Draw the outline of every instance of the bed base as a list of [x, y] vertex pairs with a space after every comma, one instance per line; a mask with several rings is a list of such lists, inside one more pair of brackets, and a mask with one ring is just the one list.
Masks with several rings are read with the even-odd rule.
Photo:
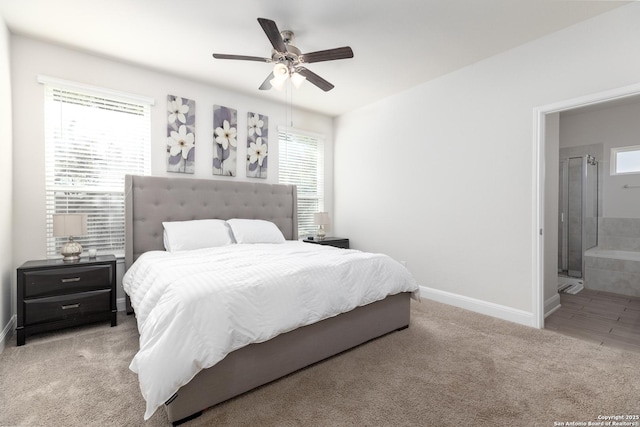
[[230, 353], [225, 359], [213, 366], [198, 373], [189, 383], [182, 387], [164, 404], [169, 419], [175, 426], [201, 415], [203, 410], [296, 371], [388, 333], [408, 327], [410, 315], [410, 293], [401, 293], [311, 325], [306, 326], [278, 336], [266, 342], [250, 345]]

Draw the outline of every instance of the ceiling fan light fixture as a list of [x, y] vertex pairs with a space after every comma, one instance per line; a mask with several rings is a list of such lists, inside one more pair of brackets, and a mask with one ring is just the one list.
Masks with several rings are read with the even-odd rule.
[[295, 72], [291, 74], [291, 80], [293, 84], [296, 89], [299, 89], [305, 81], [306, 77], [296, 72]]
[[286, 76], [285, 78], [279, 77], [275, 77], [269, 81], [272, 87], [281, 92], [284, 87], [286, 80]]
[[288, 67], [284, 64], [280, 63], [278, 63], [274, 65], [273, 71], [274, 77], [275, 79], [279, 79], [286, 80], [286, 79], [289, 75], [289, 71]]
[[276, 63], [273, 69], [274, 78], [269, 81], [272, 87], [279, 91], [283, 89], [287, 79], [290, 73], [289, 69], [286, 65], [281, 63]]

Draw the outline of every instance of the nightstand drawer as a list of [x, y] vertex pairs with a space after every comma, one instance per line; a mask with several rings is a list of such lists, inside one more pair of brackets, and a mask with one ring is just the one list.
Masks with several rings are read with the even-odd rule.
[[80, 292], [101, 289], [109, 289], [111, 285], [111, 278], [112, 270], [109, 265], [97, 265], [93, 266], [75, 267], [70, 268], [41, 270], [25, 272], [24, 298], [29, 298]]
[[333, 237], [327, 237], [322, 240], [315, 238], [307, 238], [303, 239], [303, 242], [321, 245], [327, 246], [331, 246], [344, 249], [350, 249], [349, 242], [349, 238]]
[[334, 247], [345, 249], [349, 249], [349, 240], [347, 239], [341, 239], [339, 240], [338, 240], [328, 243], [327, 244]]
[[108, 312], [110, 309], [110, 303], [111, 289], [106, 289], [74, 294], [47, 297], [29, 300], [24, 300], [25, 312], [25, 324], [32, 324], [69, 319], [92, 314]]

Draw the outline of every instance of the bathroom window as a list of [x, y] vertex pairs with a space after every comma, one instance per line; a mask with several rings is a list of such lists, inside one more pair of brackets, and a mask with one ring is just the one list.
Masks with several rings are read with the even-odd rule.
[[640, 174], [640, 145], [638, 146], [617, 147], [611, 149], [611, 175], [632, 174]]

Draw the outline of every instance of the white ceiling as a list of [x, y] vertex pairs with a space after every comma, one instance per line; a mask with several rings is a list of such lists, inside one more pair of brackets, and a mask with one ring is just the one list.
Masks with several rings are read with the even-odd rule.
[[335, 89], [326, 93], [308, 83], [292, 93], [292, 103], [297, 106], [334, 116], [357, 108], [612, 9], [629, 2], [624, 1], [528, 0], [179, 0], [0, 0], [0, 13], [13, 33], [40, 39], [111, 58], [178, 75], [255, 96], [284, 101], [286, 92], [258, 91], [258, 87], [272, 69], [269, 64], [257, 62], [213, 60], [211, 52], [270, 57], [271, 45], [257, 21], [258, 17], [273, 19], [281, 30], [295, 31], [297, 45], [304, 53], [349, 45], [354, 51], [354, 59], [311, 64], [307, 67], [335, 85]]

